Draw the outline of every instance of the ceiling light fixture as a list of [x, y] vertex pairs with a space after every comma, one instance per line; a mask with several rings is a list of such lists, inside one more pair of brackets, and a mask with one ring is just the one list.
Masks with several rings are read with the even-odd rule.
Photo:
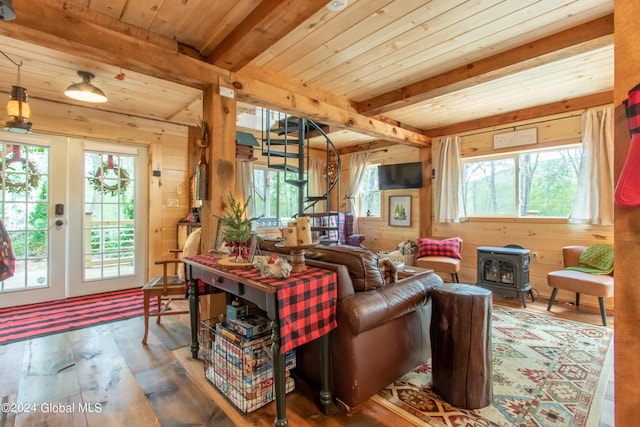
[[17, 85], [12, 86], [9, 102], [8, 101], [6, 109], [10, 119], [5, 124], [5, 130], [20, 133], [30, 133], [31, 129], [32, 123], [27, 121], [30, 117], [31, 113], [26, 89], [20, 85], [20, 68], [23, 62], [17, 63], [6, 54], [4, 52], [0, 51], [6, 58], [18, 67], [17, 81]]
[[103, 91], [89, 82], [96, 76], [94, 74], [84, 71], [78, 71], [77, 74], [82, 78], [83, 82], [71, 84], [64, 92], [66, 96], [79, 101], [95, 103], [102, 103], [107, 101], [107, 98]]
[[0, 0], [0, 20], [5, 21], [9, 21], [14, 20], [16, 16], [12, 4], [12, 0]]
[[348, 0], [331, 0], [326, 6], [329, 10], [334, 11], [340, 11], [346, 8]]

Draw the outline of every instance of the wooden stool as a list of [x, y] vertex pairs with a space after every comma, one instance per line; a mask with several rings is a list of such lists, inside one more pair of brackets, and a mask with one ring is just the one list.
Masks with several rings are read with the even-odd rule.
[[492, 373], [491, 324], [492, 296], [491, 291], [477, 286], [462, 284], [448, 284], [434, 288], [432, 294], [433, 308], [430, 332], [432, 349], [432, 367], [433, 389], [447, 402], [457, 407], [468, 409], [483, 408], [492, 402]]

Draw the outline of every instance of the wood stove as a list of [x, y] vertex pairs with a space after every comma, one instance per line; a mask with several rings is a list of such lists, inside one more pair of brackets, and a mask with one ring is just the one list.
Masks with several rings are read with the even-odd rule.
[[526, 307], [526, 294], [528, 291], [533, 302], [534, 298], [529, 279], [530, 251], [514, 245], [503, 247], [481, 246], [477, 247], [477, 285], [492, 291], [493, 293], [504, 296], [521, 297], [523, 306]]

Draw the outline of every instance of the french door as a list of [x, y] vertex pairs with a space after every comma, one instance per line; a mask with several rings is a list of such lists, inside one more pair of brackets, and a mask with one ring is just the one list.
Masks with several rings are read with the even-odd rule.
[[12, 306], [140, 286], [144, 281], [146, 269], [147, 225], [146, 183], [147, 152], [145, 147], [128, 147], [121, 144], [101, 143], [57, 136], [45, 137], [1, 133], [0, 141], [0, 216], [11, 238], [13, 251], [16, 257], [15, 276], [0, 282], [0, 307]]

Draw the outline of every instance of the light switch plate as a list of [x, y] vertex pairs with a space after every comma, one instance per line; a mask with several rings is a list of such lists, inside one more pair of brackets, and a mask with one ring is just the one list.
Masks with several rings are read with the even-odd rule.
[[219, 88], [219, 92], [220, 96], [229, 98], [233, 99], [235, 95], [234, 90], [230, 88], [225, 88], [227, 87], [220, 86]]

